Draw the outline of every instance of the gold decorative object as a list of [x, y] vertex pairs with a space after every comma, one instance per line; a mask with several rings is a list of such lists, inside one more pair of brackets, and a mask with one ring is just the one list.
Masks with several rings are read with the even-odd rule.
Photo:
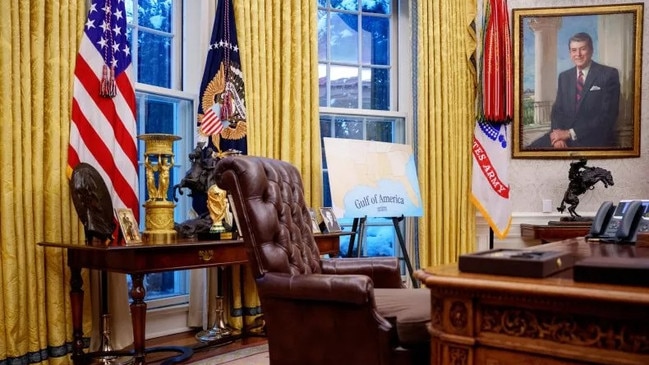
[[200, 260], [206, 262], [208, 262], [212, 260], [214, 256], [213, 251], [214, 250], [199, 250], [198, 255]]
[[227, 340], [233, 337], [235, 331], [228, 326], [224, 318], [224, 297], [217, 295], [215, 303], [215, 318], [213, 326], [209, 329], [198, 332], [194, 337], [199, 341], [205, 343], [210, 343], [210, 342]]
[[[219, 239], [233, 239], [234, 235], [232, 227], [233, 227], [233, 216], [231, 211], [227, 192], [216, 185], [218, 184], [212, 184], [208, 186], [207, 193], [207, 206], [212, 224], [210, 228], [210, 234], [218, 234]], [[218, 151], [212, 151], [210, 158], [217, 160], [230, 155], [239, 155], [241, 151], [233, 150], [229, 150], [224, 152]]]
[[182, 138], [181, 137], [168, 134], [144, 134], [137, 137], [145, 142], [144, 162], [148, 197], [144, 204], [145, 210], [145, 230], [143, 234], [144, 243], [157, 244], [169, 243], [176, 241], [176, 232], [174, 228], [174, 210], [175, 204], [167, 199], [169, 187], [170, 171], [174, 164], [173, 142]]
[[209, 213], [213, 223], [210, 229], [210, 233], [221, 233], [226, 231], [226, 230], [223, 224], [223, 220], [226, 216], [228, 206], [227, 193], [226, 191], [220, 188], [216, 184], [212, 184], [209, 188], [207, 193], [208, 199], [207, 205]]
[[[101, 336], [99, 350], [102, 353], [109, 353], [114, 351], [113, 347], [111, 343], [110, 314], [103, 314], [101, 317], [100, 328]], [[90, 360], [90, 365], [131, 365], [135, 363], [133, 356], [104, 355]]]

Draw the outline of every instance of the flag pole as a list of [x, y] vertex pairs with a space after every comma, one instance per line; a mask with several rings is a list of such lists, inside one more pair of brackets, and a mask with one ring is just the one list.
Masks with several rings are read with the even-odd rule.
[[[137, 220], [139, 216], [137, 144], [135, 139], [136, 125], [135, 111], [136, 107], [132, 62], [128, 37], [125, 31], [127, 25], [124, 1], [110, 0], [92, 0], [89, 4], [88, 15], [84, 25], [74, 69], [74, 82], [67, 161], [69, 174], [82, 163], [89, 164], [98, 171], [110, 194], [111, 208], [131, 208]], [[99, 273], [101, 302], [100, 333], [101, 338], [100, 351], [92, 355], [104, 364], [121, 361], [112, 350], [109, 325], [110, 311], [107, 300], [108, 292], [108, 281], [105, 270]], [[133, 356], [129, 354], [127, 361], [132, 361]], [[118, 295], [127, 296], [126, 290]], [[120, 244], [119, 240], [111, 243], [116, 245]]]
[[494, 232], [492, 228], [490, 226], [489, 231], [489, 250], [494, 249]]

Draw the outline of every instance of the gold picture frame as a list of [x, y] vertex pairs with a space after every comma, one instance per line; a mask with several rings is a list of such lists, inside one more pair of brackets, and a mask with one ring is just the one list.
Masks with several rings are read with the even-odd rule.
[[119, 223], [122, 236], [126, 245], [137, 244], [141, 244], [142, 240], [137, 223], [132, 210], [129, 208], [120, 208], [114, 210]]
[[[613, 5], [549, 8], [513, 9], [514, 109], [512, 158], [620, 158], [640, 156], [640, 127], [643, 15], [643, 3]], [[580, 62], [577, 45], [590, 43], [586, 41], [579, 43], [584, 33], [590, 36], [592, 45], [591, 53], [593, 62], [587, 70], [581, 99], [576, 96], [575, 85], [578, 77], [576, 65]], [[554, 130], [563, 134], [563, 142], [556, 143], [558, 134], [550, 134]], [[615, 76], [616, 70], [619, 81], [616, 92]], [[567, 106], [569, 102], [573, 103], [571, 109]]]

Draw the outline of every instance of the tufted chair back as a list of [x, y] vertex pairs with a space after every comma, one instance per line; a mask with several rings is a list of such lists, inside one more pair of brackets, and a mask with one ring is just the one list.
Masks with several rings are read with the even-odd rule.
[[[275, 272], [293, 275], [320, 273], [320, 254], [312, 233], [310, 213], [304, 199], [304, 192], [300, 173], [293, 165], [281, 161], [247, 156], [222, 159], [219, 163], [219, 171], [228, 171], [220, 175], [218, 185], [234, 194], [240, 194], [234, 198], [237, 219], [244, 220], [238, 226], [248, 228], [240, 230], [246, 242], [256, 242], [246, 246], [255, 278], [263, 277], [266, 272]], [[244, 191], [247, 197], [240, 196]]]

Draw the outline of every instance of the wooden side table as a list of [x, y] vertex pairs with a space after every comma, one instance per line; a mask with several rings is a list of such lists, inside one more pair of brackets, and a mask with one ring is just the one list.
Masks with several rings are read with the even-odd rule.
[[570, 238], [583, 237], [590, 231], [591, 222], [550, 221], [547, 225], [520, 224], [521, 236], [524, 240], [541, 240], [542, 243], [546, 243], [564, 240]]
[[[243, 240], [238, 240], [208, 241], [179, 241], [169, 244], [97, 247], [80, 244], [49, 242], [39, 242], [40, 246], [67, 250], [68, 264], [71, 270], [70, 291], [73, 330], [72, 359], [74, 365], [85, 365], [100, 353], [85, 354], [82, 328], [83, 300], [83, 283], [81, 273], [81, 269], [91, 269], [130, 274], [133, 284], [129, 294], [131, 299], [130, 308], [134, 341], [132, 353], [135, 365], [146, 364], [145, 357], [149, 349], [145, 349], [146, 305], [144, 300], [146, 292], [143, 281], [145, 274], [165, 271], [203, 268], [248, 263]], [[321, 254], [339, 255], [339, 236], [354, 234], [350, 232], [321, 233], [314, 236]], [[112, 351], [109, 355], [125, 355], [119, 351]], [[172, 350], [186, 354], [184, 349]]]

